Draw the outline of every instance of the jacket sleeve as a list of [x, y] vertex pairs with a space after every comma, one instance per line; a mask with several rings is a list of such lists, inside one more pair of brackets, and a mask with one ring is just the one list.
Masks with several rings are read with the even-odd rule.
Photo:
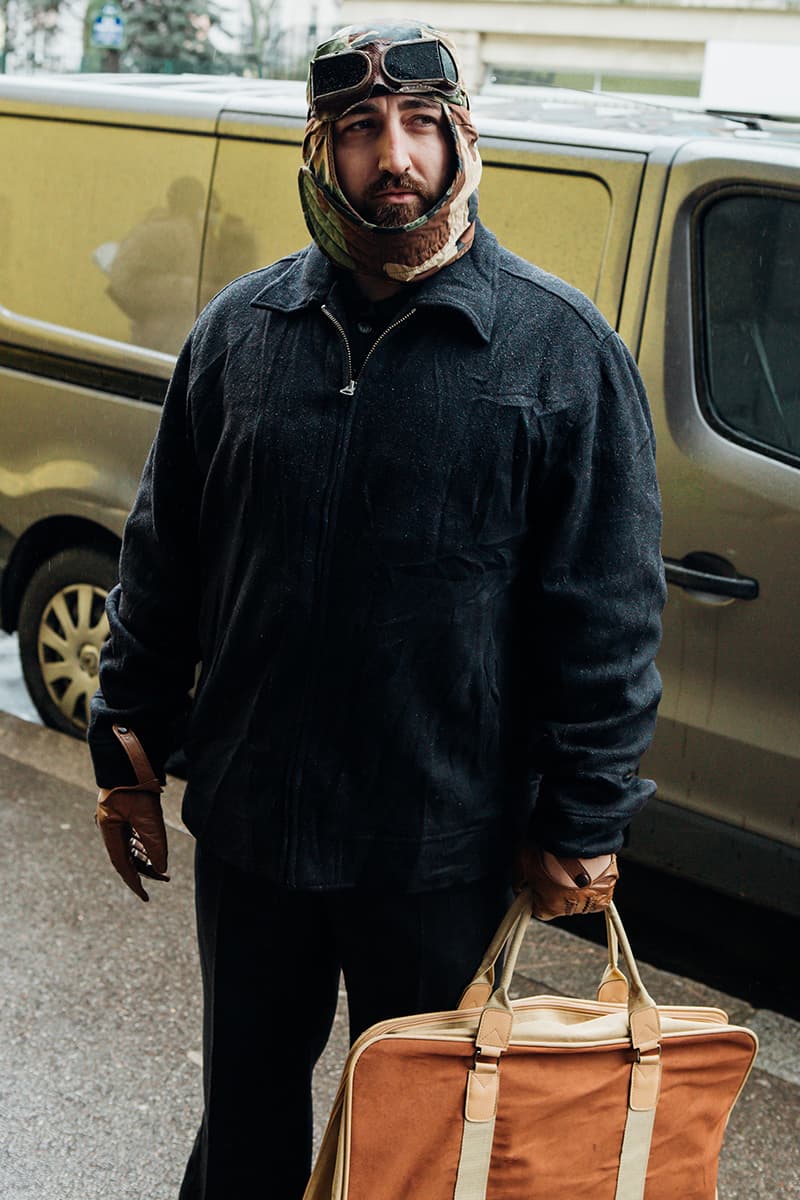
[[114, 722], [131, 727], [137, 735], [159, 774], [173, 745], [176, 727], [186, 712], [199, 653], [197, 644], [198, 566], [197, 556], [200, 483], [194, 454], [189, 409], [190, 338], [180, 355], [167, 393], [157, 434], [148, 456], [134, 503], [125, 527], [120, 563], [120, 583], [110, 592], [106, 606], [110, 631], [100, 656], [99, 689], [92, 701], [88, 739], [99, 787], [121, 786], [135, 781], [133, 772], [111, 729]]
[[547, 445], [541, 485], [535, 494], [536, 517], [529, 588], [532, 605], [527, 662], [530, 722], [531, 814], [528, 834], [534, 842], [556, 854], [592, 856], [620, 849], [629, 821], [653, 793], [656, 785], [638, 776], [638, 762], [651, 740], [662, 685], [654, 661], [660, 638], [660, 617], [666, 594], [660, 549], [661, 509], [655, 470], [654, 438], [644, 386], [628, 350], [613, 332], [598, 347], [594, 362], [584, 361], [579, 375], [583, 393], [571, 407], [573, 414], [561, 434]]

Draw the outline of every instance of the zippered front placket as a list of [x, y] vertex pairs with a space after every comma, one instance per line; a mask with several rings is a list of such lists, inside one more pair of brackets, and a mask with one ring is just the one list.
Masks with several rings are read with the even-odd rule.
[[[323, 304], [322, 312], [331, 322], [340, 334], [345, 348], [347, 363], [348, 382], [343, 388], [339, 389], [340, 394], [350, 396], [354, 394], [358, 381], [353, 376], [352, 354], [346, 332], [343, 326], [336, 316]], [[415, 306], [393, 322], [380, 334], [368, 352], [361, 367], [360, 376], [377, 347], [386, 336], [413, 316], [417, 310]]]
[[[330, 572], [332, 538], [331, 531], [335, 525], [350, 437], [355, 411], [355, 396], [358, 380], [353, 377], [353, 358], [345, 327], [326, 306], [322, 305], [321, 311], [337, 330], [342, 340], [346, 354], [348, 382], [338, 392], [350, 400], [341, 435], [335, 452], [330, 484], [322, 514], [322, 530], [316, 553], [315, 589], [316, 595], [314, 609], [324, 613], [324, 604]], [[286, 849], [282, 874], [291, 885], [296, 882], [297, 829], [299, 824], [299, 813], [290, 803], [293, 795], [299, 803], [302, 780], [307, 721], [303, 718], [296, 743], [291, 772], [290, 794], [287, 798], [286, 817]], [[414, 315], [416, 308], [412, 308], [388, 326], [373, 343], [362, 364], [359, 377], [378, 346], [388, 335]], [[306, 682], [305, 697], [312, 693], [316, 668], [313, 664]], [[312, 664], [317, 660], [312, 656]]]

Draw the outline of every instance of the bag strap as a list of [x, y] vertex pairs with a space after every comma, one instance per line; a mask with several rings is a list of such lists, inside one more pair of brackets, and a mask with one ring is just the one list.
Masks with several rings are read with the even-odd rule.
[[495, 985], [495, 970], [497, 961], [508, 941], [513, 935], [519, 922], [524, 919], [523, 929], [527, 929], [532, 913], [530, 893], [524, 889], [515, 899], [503, 918], [489, 945], [473, 978], [464, 991], [457, 1007], [461, 1009], [484, 1006], [493, 992]]
[[[489, 992], [479, 1019], [475, 1037], [475, 1057], [467, 1073], [463, 1128], [454, 1200], [486, 1200], [500, 1082], [500, 1061], [512, 1038], [514, 1015], [507, 993], [532, 913], [532, 896], [526, 889], [510, 906], [461, 1002]], [[616, 964], [620, 949], [631, 982], [626, 994], [629, 1033], [633, 1054], [625, 1125], [614, 1200], [642, 1200], [661, 1076], [659, 1013], [643, 982], [621, 920], [612, 902], [605, 913], [610, 968], [620, 973]], [[507, 950], [499, 983], [493, 988], [496, 961], [503, 949]]]
[[601, 978], [597, 991], [597, 1000], [604, 1003], [627, 1003], [629, 990], [627, 978], [618, 966], [618, 939], [609, 914], [606, 910], [605, 915], [608, 954], [608, 963]]
[[[487, 1003], [495, 987], [496, 963], [508, 940], [512, 936], [527, 905], [526, 893], [518, 896], [505, 915], [472, 979], [463, 992], [458, 1004], [458, 1009], [482, 1007]], [[629, 991], [628, 980], [618, 966], [619, 942], [610, 915], [606, 909], [605, 914], [608, 956], [608, 963], [601, 978], [596, 995], [598, 1001], [605, 1003], [627, 1003]]]
[[143, 790], [156, 791], [160, 793], [162, 789], [161, 781], [156, 774], [145, 751], [135, 733], [127, 727], [113, 723], [112, 730], [125, 751], [135, 774], [137, 787]]

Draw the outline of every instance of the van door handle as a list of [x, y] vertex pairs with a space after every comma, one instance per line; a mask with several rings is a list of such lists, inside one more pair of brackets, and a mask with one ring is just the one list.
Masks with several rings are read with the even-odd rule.
[[680, 560], [664, 557], [664, 563], [667, 582], [689, 590], [739, 600], [755, 600], [759, 594], [759, 584], [756, 579], [739, 574], [733, 564], [721, 557], [707, 552], [693, 552], [686, 555]]

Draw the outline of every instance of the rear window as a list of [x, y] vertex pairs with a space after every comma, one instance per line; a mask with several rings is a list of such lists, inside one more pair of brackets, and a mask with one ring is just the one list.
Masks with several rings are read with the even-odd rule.
[[700, 316], [705, 408], [710, 420], [723, 432], [776, 458], [800, 460], [800, 259], [800, 199], [786, 194], [762, 194], [729, 194], [708, 205], [702, 213], [699, 228]]
[[586, 174], [557, 171], [511, 169], [489, 161], [485, 163], [480, 188], [480, 210], [482, 219], [508, 249], [580, 289], [592, 298], [596, 296], [612, 212], [612, 197], [609, 189], [599, 178]]
[[0, 116], [3, 184], [0, 206], [0, 303], [19, 316], [47, 322], [67, 332], [99, 336], [170, 354], [176, 354], [196, 315], [203, 228], [214, 148], [213, 138], [165, 131], [56, 120]]

